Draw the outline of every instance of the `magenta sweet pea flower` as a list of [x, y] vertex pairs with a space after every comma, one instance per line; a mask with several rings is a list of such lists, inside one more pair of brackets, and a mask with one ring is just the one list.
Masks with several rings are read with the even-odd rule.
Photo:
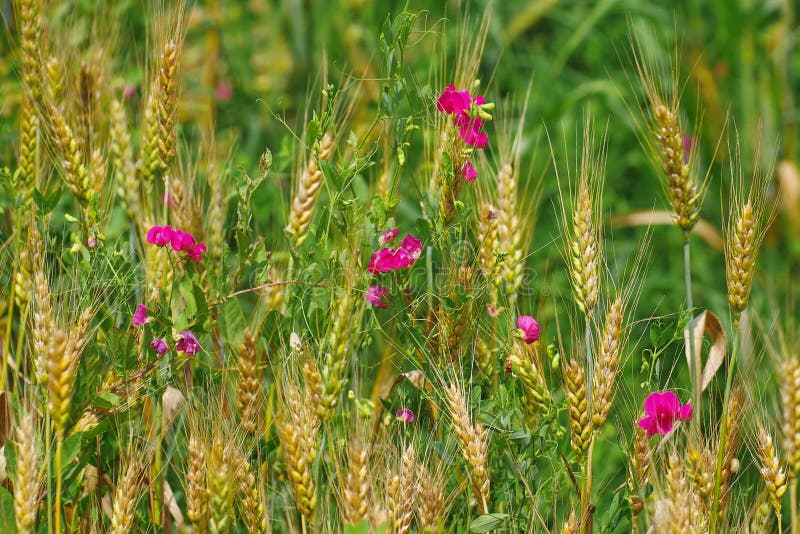
[[388, 247], [377, 250], [371, 256], [368, 266], [368, 271], [374, 274], [384, 273], [410, 267], [420, 257], [422, 249], [422, 244], [420, 240], [408, 234], [403, 240], [399, 248], [393, 249]]
[[162, 355], [166, 353], [169, 349], [169, 347], [165, 341], [160, 338], [155, 338], [150, 343], [150, 347], [154, 349], [158, 355]]
[[478, 175], [476, 170], [471, 162], [467, 161], [464, 166], [462, 170], [462, 176], [466, 182], [470, 182], [474, 181]]
[[194, 236], [192, 234], [179, 229], [174, 229], [171, 238], [171, 245], [173, 249], [178, 252], [185, 250], [193, 250], [196, 243]]
[[464, 112], [469, 109], [471, 100], [469, 92], [465, 90], [456, 90], [454, 84], [449, 84], [444, 91], [438, 98], [437, 103], [437, 109], [442, 112], [453, 114]]
[[394, 241], [398, 234], [398, 228], [387, 230], [383, 232], [379, 239], [379, 244], [384, 245]]
[[415, 415], [414, 415], [413, 411], [407, 408], [400, 408], [396, 414], [396, 418], [400, 421], [406, 424], [412, 423], [415, 419]]
[[184, 352], [189, 355], [196, 355], [202, 348], [196, 336], [190, 331], [184, 331], [180, 333], [181, 338], [176, 346], [176, 350]]
[[638, 421], [638, 426], [647, 431], [649, 437], [657, 434], [667, 434], [672, 430], [675, 421], [687, 421], [691, 419], [692, 415], [692, 407], [690, 403], [682, 405], [677, 395], [671, 391], [665, 391], [661, 392], [652, 392], [645, 401], [644, 406], [646, 416]]
[[173, 229], [168, 225], [164, 226], [153, 226], [148, 232], [146, 238], [147, 242], [157, 246], [162, 247], [168, 244], [172, 241]]
[[525, 343], [530, 344], [538, 340], [540, 336], [540, 328], [538, 322], [531, 316], [522, 315], [518, 317], [517, 324], [520, 335], [525, 342]]
[[401, 244], [401, 249], [405, 251], [412, 260], [412, 262], [419, 258], [421, 254], [422, 248], [422, 244], [420, 240], [411, 235], [407, 235], [403, 240]]
[[132, 317], [132, 324], [135, 326], [142, 326], [151, 320], [147, 315], [147, 307], [143, 304], [138, 304], [135, 312]]
[[191, 250], [187, 250], [187, 256], [194, 261], [198, 261], [202, 260], [203, 254], [207, 249], [206, 244], [200, 243], [192, 248]]
[[384, 308], [388, 307], [388, 303], [386, 296], [388, 293], [388, 289], [382, 286], [373, 285], [369, 287], [364, 296], [364, 298], [374, 306], [378, 308]]

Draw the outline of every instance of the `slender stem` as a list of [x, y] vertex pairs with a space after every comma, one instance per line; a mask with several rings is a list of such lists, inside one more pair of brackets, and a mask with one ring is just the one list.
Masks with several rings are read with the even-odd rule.
[[301, 526], [302, 534], [306, 534], [307, 533], [306, 520], [305, 516], [302, 513], [301, 515]]
[[692, 385], [692, 398], [694, 410], [697, 415], [691, 419], [692, 435], [693, 439], [698, 440], [700, 433], [699, 428], [701, 416], [701, 381], [699, 355], [696, 354], [695, 348], [693, 322], [694, 316], [693, 312], [694, 310], [692, 294], [691, 267], [690, 236], [690, 232], [684, 232], [684, 242], [683, 246], [684, 254], [684, 277], [686, 296], [686, 303], [689, 314], [689, 323], [688, 327], [689, 337], [689, 366], [690, 378]]
[[726, 448], [730, 396], [732, 387], [733, 377], [739, 349], [739, 344], [740, 330], [736, 327], [733, 343], [731, 360], [728, 367], [724, 396], [723, 415], [721, 420], [720, 437], [717, 447], [717, 452], [712, 509], [712, 513], [710, 519], [710, 530], [711, 534], [715, 534], [720, 501], [721, 480], [723, 459]]
[[790, 518], [791, 534], [798, 534], [797, 527], [797, 479], [794, 475], [790, 482]]
[[45, 417], [45, 429], [46, 427], [45, 438], [46, 457], [48, 460], [44, 463], [46, 464], [47, 498], [47, 507], [48, 519], [47, 523], [48, 527], [48, 533], [52, 532], [53, 521], [52, 520], [53, 515], [52, 482], [52, 464], [49, 460], [51, 458], [52, 444], [51, 420], [49, 410], [46, 409], [47, 398], [43, 400], [45, 407], [44, 411]]
[[592, 486], [593, 478], [593, 453], [595, 442], [595, 435], [593, 431], [588, 449], [586, 461], [586, 475], [584, 483], [584, 502], [582, 506], [582, 519], [581, 523], [588, 534], [592, 534], [593, 530], [593, 515], [591, 509]]
[[584, 336], [586, 356], [587, 393], [587, 403], [589, 416], [589, 420], [591, 421], [593, 408], [593, 385], [594, 365], [591, 344], [591, 337], [590, 314], [588, 311], [585, 317], [585, 329]]
[[56, 482], [54, 520], [55, 530], [56, 534], [61, 534], [61, 505], [62, 483], [62, 459], [63, 435], [63, 430], [58, 430], [56, 437], [56, 452], [55, 456]]
[[[2, 356], [2, 376], [0, 376], [0, 390], [6, 391], [6, 386], [8, 359], [11, 341], [11, 334], [13, 322], [13, 316], [15, 300], [15, 288], [16, 284], [12, 283], [9, 301], [6, 323], [6, 329], [4, 341], [4, 346]], [[16, 277], [16, 271], [13, 276]]]

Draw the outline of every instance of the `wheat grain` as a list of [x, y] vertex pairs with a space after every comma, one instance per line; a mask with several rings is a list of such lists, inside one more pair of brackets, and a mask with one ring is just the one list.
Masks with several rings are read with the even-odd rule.
[[470, 419], [463, 392], [456, 383], [451, 383], [445, 390], [454, 430], [459, 441], [462, 454], [470, 469], [471, 479], [475, 498], [478, 504], [478, 513], [483, 514], [488, 513], [488, 505], [490, 501], [490, 482], [488, 470], [488, 431], [483, 425]]

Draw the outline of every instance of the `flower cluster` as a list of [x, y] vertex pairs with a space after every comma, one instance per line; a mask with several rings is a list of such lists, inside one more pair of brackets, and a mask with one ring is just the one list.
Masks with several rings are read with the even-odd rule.
[[200, 261], [207, 248], [205, 244], [201, 243], [198, 244], [192, 234], [167, 225], [165, 226], [153, 226], [148, 232], [146, 238], [148, 243], [161, 247], [165, 246], [169, 244], [176, 252], [185, 252], [188, 257], [195, 261]]
[[[406, 235], [398, 248], [387, 247], [381, 248], [373, 252], [368, 265], [368, 271], [374, 274], [379, 274], [411, 267], [420, 256], [422, 251], [422, 244], [420, 240], [411, 235]], [[373, 285], [364, 293], [364, 298], [375, 307], [382, 308], [388, 307], [387, 296], [389, 292], [385, 286]], [[381, 245], [385, 245], [394, 241], [398, 234], [398, 229], [394, 228], [383, 232], [378, 240]]]
[[690, 403], [681, 405], [680, 400], [674, 392], [670, 391], [665, 391], [661, 392], [654, 392], [649, 395], [645, 401], [644, 406], [646, 416], [638, 421], [638, 426], [647, 431], [649, 436], [656, 434], [667, 434], [672, 430], [675, 421], [689, 421], [692, 417], [692, 407]]
[[[202, 348], [195, 334], [190, 331], [181, 331], [180, 338], [176, 346], [176, 350], [184, 352], [188, 355], [196, 355]], [[147, 307], [143, 304], [138, 304], [135, 312], [132, 317], [132, 324], [135, 326], [142, 326], [151, 321], [152, 317], [147, 316]], [[166, 341], [162, 338], [154, 338], [149, 345], [160, 356], [168, 352], [170, 348]]]
[[[491, 119], [489, 111], [493, 109], [493, 104], [486, 103], [483, 96], [472, 97], [467, 90], [456, 90], [454, 84], [449, 84], [438, 98], [437, 103], [438, 110], [452, 116], [454, 124], [458, 127], [461, 139], [467, 145], [481, 150], [488, 144], [488, 136], [483, 130], [484, 122]], [[466, 181], [471, 182], [477, 178], [477, 173], [472, 163], [467, 161], [461, 169], [462, 176]]]
[[[422, 249], [422, 245], [421, 241], [411, 235], [407, 235], [398, 248], [385, 247], [374, 252], [371, 257], [368, 267], [370, 273], [377, 274], [411, 267], [421, 254]], [[385, 242], [393, 241], [393, 236], [392, 238]]]

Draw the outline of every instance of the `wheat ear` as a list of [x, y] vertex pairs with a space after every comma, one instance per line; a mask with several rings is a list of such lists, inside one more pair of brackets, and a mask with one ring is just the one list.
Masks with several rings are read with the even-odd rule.
[[237, 392], [237, 404], [243, 429], [253, 435], [259, 427], [259, 417], [261, 405], [261, 386], [258, 365], [258, 357], [256, 343], [256, 337], [248, 327], [244, 333], [243, 338], [239, 346], [239, 352], [237, 362], [238, 385]]
[[592, 414], [593, 428], [600, 428], [606, 421], [613, 402], [615, 380], [619, 371], [622, 327], [624, 316], [624, 298], [618, 295], [608, 309], [606, 315], [603, 335], [596, 358], [596, 369], [594, 375], [594, 393]]
[[587, 390], [585, 373], [581, 365], [575, 360], [570, 360], [564, 365], [563, 375], [566, 390], [572, 449], [581, 460], [587, 452], [592, 432], [592, 424], [589, 414], [587, 398]]
[[114, 492], [111, 520], [111, 527], [110, 531], [114, 534], [124, 534], [134, 531], [134, 512], [140, 493], [141, 476], [143, 469], [138, 459], [132, 453], [124, 470], [124, 474], [118, 482]]
[[773, 444], [772, 436], [763, 428], [759, 428], [757, 437], [759, 458], [761, 463], [760, 472], [764, 481], [769, 494], [769, 501], [776, 515], [779, 524], [781, 520], [781, 511], [782, 499], [787, 489], [788, 485], [787, 475], [785, 469], [781, 464], [779, 460]]
[[343, 502], [342, 511], [345, 521], [349, 524], [355, 524], [367, 518], [369, 513], [370, 497], [369, 450], [362, 439], [356, 437], [351, 439], [347, 449], [348, 466], [344, 481], [344, 487], [342, 493]]
[[30, 533], [34, 531], [38, 509], [40, 472], [39, 467], [40, 462], [36, 440], [36, 424], [33, 411], [23, 415], [16, 430], [16, 454], [17, 476], [14, 488], [14, 510], [17, 529], [20, 533]]
[[193, 431], [190, 436], [187, 450], [188, 456], [185, 493], [186, 491], [186, 498], [187, 517], [199, 532], [206, 532], [208, 528], [209, 512], [209, 502], [210, 496], [206, 481], [207, 458], [204, 446]]
[[236, 450], [233, 454], [235, 468], [237, 488], [237, 499], [239, 500], [246, 524], [250, 533], [259, 534], [266, 534], [267, 530], [267, 522], [264, 510], [261, 494], [254, 471], [251, 465], [244, 456], [241, 451]]
[[305, 241], [313, 213], [314, 206], [320, 190], [323, 176], [318, 161], [327, 160], [331, 157], [334, 146], [333, 136], [329, 133], [325, 133], [321, 139], [316, 154], [310, 157], [297, 183], [297, 189], [293, 198], [286, 231], [294, 237], [294, 246], [299, 247]]
[[413, 444], [409, 444], [402, 453], [400, 472], [394, 472], [390, 469], [387, 474], [386, 502], [389, 514], [391, 527], [394, 534], [408, 534], [411, 527], [418, 483], [415, 470], [416, 454]]
[[422, 532], [429, 534], [444, 533], [444, 523], [447, 511], [447, 505], [445, 491], [445, 480], [441, 469], [432, 471], [424, 464], [419, 462], [418, 467], [419, 489], [417, 502], [418, 518]]
[[523, 384], [525, 400], [523, 407], [526, 413], [529, 425], [531, 429], [535, 428], [536, 422], [538, 417], [547, 415], [550, 411], [552, 402], [542, 369], [541, 359], [539, 354], [540, 348], [539, 343], [528, 345], [518, 340], [512, 347], [509, 357], [509, 361], [515, 374]]
[[793, 477], [800, 473], [800, 359], [796, 356], [790, 356], [782, 361], [780, 367], [780, 387], [782, 411], [782, 426], [783, 448], [787, 464]]
[[483, 514], [488, 513], [488, 506], [490, 499], [490, 482], [488, 470], [488, 431], [483, 425], [470, 419], [464, 394], [457, 384], [452, 383], [445, 390], [455, 433], [459, 442], [462, 454], [470, 469], [473, 492], [478, 505], [478, 513]]
[[303, 395], [294, 384], [286, 384], [283, 393], [283, 398], [276, 422], [276, 428], [281, 444], [281, 452], [286, 465], [287, 475], [292, 486], [295, 503], [303, 518], [311, 527], [314, 523], [317, 497], [316, 486], [311, 468], [313, 461], [317, 454], [317, 446], [319, 421], [311, 404], [309, 395]]
[[233, 507], [234, 493], [236, 489], [234, 477], [235, 472], [231, 463], [233, 459], [230, 444], [224, 444], [221, 436], [216, 436], [213, 442], [209, 456], [208, 473], [208, 484], [210, 497], [209, 510], [210, 508], [209, 531], [213, 534], [228, 532], [231, 528], [234, 521]]

